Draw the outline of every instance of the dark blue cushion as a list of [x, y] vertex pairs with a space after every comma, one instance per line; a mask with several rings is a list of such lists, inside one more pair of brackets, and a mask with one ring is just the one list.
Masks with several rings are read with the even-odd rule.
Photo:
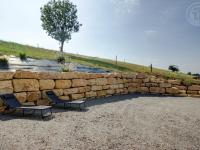
[[13, 94], [6, 94], [2, 96], [3, 99], [6, 104], [7, 105], [12, 108], [20, 107], [21, 105], [19, 101], [17, 99]]

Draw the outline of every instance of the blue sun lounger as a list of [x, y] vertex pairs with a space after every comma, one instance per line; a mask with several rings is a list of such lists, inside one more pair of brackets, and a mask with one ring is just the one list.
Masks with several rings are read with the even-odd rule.
[[[35, 114], [35, 111], [40, 111], [41, 116], [44, 120], [44, 117], [51, 116], [52, 114], [52, 106], [22, 106], [21, 104], [17, 99], [14, 94], [3, 94], [5, 95], [0, 95], [0, 97], [3, 101], [7, 107], [8, 110], [22, 110], [23, 117], [25, 115], [25, 111], [28, 110], [32, 110]], [[47, 113], [44, 114], [44, 112], [47, 112], [48, 110], [50, 113], [51, 114]]]
[[46, 93], [47, 97], [54, 105], [58, 105], [60, 104], [64, 106], [64, 108], [70, 107], [71, 109], [73, 105], [75, 105], [79, 107], [79, 109], [85, 108], [86, 107], [85, 103], [87, 102], [81, 100], [71, 101], [66, 101], [61, 99], [52, 91], [47, 91]]

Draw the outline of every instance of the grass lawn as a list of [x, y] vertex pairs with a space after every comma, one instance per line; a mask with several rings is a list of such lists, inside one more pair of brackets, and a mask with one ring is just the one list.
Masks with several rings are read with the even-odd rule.
[[[128, 63], [120, 62], [119, 61], [117, 65], [116, 66], [115, 61], [112, 60], [86, 56], [68, 53], [64, 53], [64, 55], [68, 61], [74, 62], [85, 65], [102, 68], [105, 69], [117, 72], [123, 71], [124, 72], [131, 72], [150, 73], [150, 68], [145, 66]], [[26, 53], [27, 56], [32, 58], [39, 59], [45, 59], [56, 60], [56, 59], [60, 54], [60, 52], [54, 50], [50, 50], [41, 48], [38, 48], [26, 45], [19, 44], [11, 42], [0, 41], [0, 53], [2, 54], [19, 56], [19, 53]], [[189, 84], [192, 83], [196, 83], [200, 84], [200, 80], [194, 80], [192, 76], [182, 73], [173, 73], [169, 71], [161, 69], [153, 68], [153, 75], [163, 76], [165, 78], [170, 78], [183, 80], [185, 82]]]

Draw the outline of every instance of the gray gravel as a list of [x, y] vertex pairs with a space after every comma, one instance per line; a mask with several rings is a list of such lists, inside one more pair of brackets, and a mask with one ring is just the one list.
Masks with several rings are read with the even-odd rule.
[[83, 150], [97, 149], [100, 150], [112, 149], [123, 150], [132, 150], [136, 149], [140, 150], [157, 149], [178, 149], [182, 150], [187, 149], [200, 149], [200, 99], [191, 98], [161, 97], [133, 95], [128, 95], [126, 96], [119, 96], [88, 102], [88, 110], [84, 112], [72, 111], [67, 111], [60, 109], [54, 109], [54, 118], [49, 120], [43, 121], [37, 117], [28, 117], [22, 118], [17, 115], [12, 115], [0, 116], [0, 149], [5, 150], [13, 149], [20, 150], [27, 149], [31, 150], [44, 149], [52, 149]]

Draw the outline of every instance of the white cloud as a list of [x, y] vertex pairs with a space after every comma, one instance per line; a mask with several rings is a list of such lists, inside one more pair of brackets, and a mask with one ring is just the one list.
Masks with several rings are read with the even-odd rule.
[[143, 32], [148, 36], [154, 36], [158, 33], [157, 32], [156, 30], [147, 30]]
[[140, 4], [140, 0], [110, 0], [110, 1], [114, 6], [116, 12], [118, 13], [127, 14], [132, 13], [133, 10], [135, 6], [139, 6]]

